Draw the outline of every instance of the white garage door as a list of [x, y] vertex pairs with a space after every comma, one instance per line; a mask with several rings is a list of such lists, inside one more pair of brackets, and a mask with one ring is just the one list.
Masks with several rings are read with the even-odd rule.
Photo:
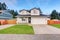
[[31, 24], [47, 24], [47, 20], [50, 20], [48, 18], [40, 17], [31, 17]]

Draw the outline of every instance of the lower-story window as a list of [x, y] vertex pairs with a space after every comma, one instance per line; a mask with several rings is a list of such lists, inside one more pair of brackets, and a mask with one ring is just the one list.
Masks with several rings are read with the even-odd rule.
[[25, 18], [22, 18], [22, 21], [25, 21]]

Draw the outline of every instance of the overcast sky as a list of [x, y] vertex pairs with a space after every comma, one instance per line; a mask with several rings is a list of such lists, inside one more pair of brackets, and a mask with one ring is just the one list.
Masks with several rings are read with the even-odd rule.
[[41, 9], [44, 14], [50, 14], [53, 9], [54, 11], [54, 9], [58, 11], [59, 13], [60, 11], [60, 0], [0, 0], [0, 2], [3, 2], [1, 3], [5, 2], [7, 5], [9, 9], [11, 9], [18, 10], [18, 11], [22, 9], [30, 9], [36, 7]]

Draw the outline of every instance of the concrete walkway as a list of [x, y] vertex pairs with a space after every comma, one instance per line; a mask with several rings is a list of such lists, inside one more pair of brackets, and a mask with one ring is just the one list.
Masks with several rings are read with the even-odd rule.
[[47, 25], [33, 25], [33, 27], [35, 34], [60, 34], [60, 29]]
[[15, 24], [9, 24], [5, 25], [0, 25], [0, 30], [3, 29], [13, 26]]

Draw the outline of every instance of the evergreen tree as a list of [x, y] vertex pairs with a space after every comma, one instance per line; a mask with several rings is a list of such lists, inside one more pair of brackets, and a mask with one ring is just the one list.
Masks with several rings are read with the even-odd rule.
[[0, 10], [2, 10], [2, 5], [0, 1]]
[[6, 10], [7, 9], [7, 5], [4, 3], [2, 3], [2, 10]]
[[15, 17], [18, 13], [17, 11], [12, 10], [9, 11], [13, 16], [14, 19]]
[[52, 20], [53, 19], [59, 19], [59, 15], [57, 11], [55, 10], [53, 10], [50, 16]]

